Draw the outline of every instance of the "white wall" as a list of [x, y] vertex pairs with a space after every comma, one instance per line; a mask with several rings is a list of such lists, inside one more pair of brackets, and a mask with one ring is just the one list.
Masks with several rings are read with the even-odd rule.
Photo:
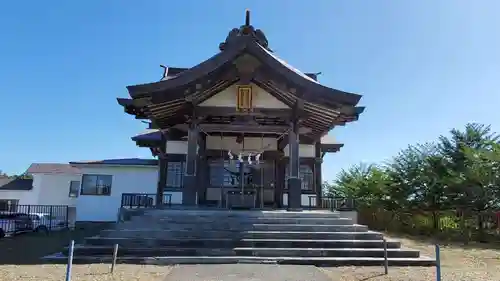
[[[207, 136], [206, 143], [207, 149], [213, 149], [230, 150], [236, 153], [244, 149], [246, 151], [273, 151], [277, 150], [277, 140], [274, 138], [264, 138], [248, 137], [244, 138], [244, 148], [243, 143], [238, 144], [236, 141], [236, 137], [226, 137], [212, 136]], [[172, 154], [187, 154], [187, 141], [167, 141], [167, 153]], [[307, 144], [299, 144], [299, 157], [315, 157], [315, 145]], [[285, 156], [289, 156], [289, 147], [287, 144], [284, 149]]]
[[[253, 93], [252, 102], [254, 108], [264, 108], [285, 109], [289, 108], [287, 105], [280, 101], [264, 90], [256, 85], [252, 83], [252, 95]], [[238, 90], [237, 89], [237, 85], [233, 85], [198, 105], [201, 106], [229, 107], [236, 107], [236, 99]]]
[[116, 221], [118, 210], [121, 204], [121, 199], [122, 193], [156, 193], [158, 173], [157, 166], [92, 166], [76, 166], [82, 170], [82, 174], [90, 174], [111, 175], [112, 179], [111, 196], [89, 195], [79, 195], [76, 203], [77, 211], [77, 221]]
[[37, 204], [38, 198], [37, 194], [34, 190], [26, 191], [20, 191], [14, 190], [16, 191], [8, 190], [0, 190], [0, 200], [8, 200], [6, 199], [15, 200], [19, 200], [18, 204], [21, 205], [32, 205]]
[[188, 149], [187, 141], [167, 141], [166, 148], [167, 153], [170, 154], [187, 154], [187, 147]]
[[38, 205], [67, 205], [71, 207], [76, 205], [76, 201], [77, 199], [73, 197], [69, 197], [70, 181], [76, 181], [80, 182], [81, 178], [81, 175], [75, 174], [34, 174], [34, 178], [41, 178], [35, 183], [33, 187], [40, 191], [38, 195]]
[[[299, 144], [299, 157], [315, 157], [315, 145], [305, 144]], [[284, 149], [284, 153], [288, 158], [289, 154], [289, 145], [286, 145]]]
[[239, 144], [236, 141], [236, 137], [223, 137], [222, 139], [218, 136], [207, 136], [206, 143], [207, 149], [219, 149], [226, 150], [239, 151], [243, 149], [252, 151], [273, 150], [277, 150], [277, 142], [276, 138], [265, 138], [249, 137], [245, 137], [243, 142]]

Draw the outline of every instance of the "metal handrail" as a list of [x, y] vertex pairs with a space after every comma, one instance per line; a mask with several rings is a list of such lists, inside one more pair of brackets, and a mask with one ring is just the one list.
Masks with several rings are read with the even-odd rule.
[[349, 211], [355, 210], [356, 208], [355, 200], [351, 198], [337, 197], [322, 197], [317, 205], [317, 195], [311, 195], [308, 197], [309, 201], [309, 209], [327, 209], [332, 211], [336, 210]]
[[[157, 193], [122, 193], [121, 203], [121, 207], [136, 208], [152, 208], [156, 207], [156, 199]], [[171, 207], [172, 203], [172, 194], [163, 194], [163, 205]]]

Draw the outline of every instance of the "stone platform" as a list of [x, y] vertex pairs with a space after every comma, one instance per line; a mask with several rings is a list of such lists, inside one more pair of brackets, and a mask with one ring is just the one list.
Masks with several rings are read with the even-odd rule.
[[[318, 211], [289, 212], [283, 211], [238, 211], [189, 209], [170, 210], [146, 210], [124, 222], [117, 223], [114, 229], [104, 230], [99, 236], [86, 238], [84, 245], [77, 245], [74, 252], [75, 262], [101, 262], [111, 259], [114, 244], [119, 244], [119, 262], [158, 264], [205, 264], [248, 263], [270, 263], [330, 266], [341, 265], [384, 265], [384, 248], [383, 235], [378, 232], [369, 231], [365, 225], [353, 224], [352, 219], [342, 217], [338, 212]], [[387, 241], [388, 265], [409, 266], [435, 266], [435, 260], [431, 258], [421, 257], [419, 251], [401, 248], [400, 241]], [[68, 249], [64, 250], [62, 255], [49, 257], [50, 260], [64, 259]]]

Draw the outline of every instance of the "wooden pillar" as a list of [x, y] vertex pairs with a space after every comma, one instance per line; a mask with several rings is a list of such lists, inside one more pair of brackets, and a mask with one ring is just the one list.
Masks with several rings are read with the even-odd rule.
[[301, 210], [301, 189], [302, 183], [299, 174], [300, 161], [299, 152], [299, 129], [298, 122], [295, 120], [290, 123], [291, 128], [288, 135], [289, 147], [289, 176], [287, 181], [288, 187], [288, 210], [292, 211]]
[[284, 160], [280, 158], [281, 159], [276, 159], [275, 164], [275, 185], [274, 189], [275, 201], [276, 205], [279, 209], [283, 207], [283, 193], [285, 185], [285, 180], [286, 164]]
[[197, 189], [196, 170], [197, 155], [198, 145], [198, 137], [199, 133], [197, 125], [194, 121], [189, 125], [188, 134], [188, 144], [186, 162], [186, 171], [184, 177], [184, 183], [182, 195], [182, 205], [196, 205], [196, 200], [198, 188]]
[[315, 151], [314, 174], [314, 179], [315, 183], [314, 185], [316, 193], [316, 205], [317, 207], [321, 207], [322, 190], [322, 166], [323, 160], [321, 156], [321, 141], [317, 141], [315, 144]]
[[163, 206], [165, 202], [164, 202], [164, 190], [166, 186], [167, 180], [167, 171], [168, 161], [166, 155], [167, 143], [167, 139], [162, 133], [162, 139], [159, 150], [158, 157], [158, 180], [156, 196], [156, 207], [159, 208]]
[[201, 204], [205, 203], [207, 186], [209, 185], [209, 181], [207, 181], [208, 170], [208, 166], [206, 154], [206, 135], [203, 133], [199, 133], [198, 144], [199, 148], [198, 149], [198, 154], [196, 166], [197, 166], [197, 187], [198, 197], [197, 195], [198, 200], [197, 204]]

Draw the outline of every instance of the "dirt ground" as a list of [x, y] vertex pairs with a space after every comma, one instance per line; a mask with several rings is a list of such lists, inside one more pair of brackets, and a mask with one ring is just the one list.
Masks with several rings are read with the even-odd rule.
[[[450, 244], [440, 246], [442, 281], [496, 281], [500, 280], [500, 251], [497, 246], [485, 244], [479, 244], [466, 246]], [[425, 281], [436, 280], [436, 267], [389, 267], [389, 275], [383, 275], [384, 271], [383, 267], [341, 267], [337, 268], [321, 268], [333, 281]], [[404, 248], [410, 248], [420, 250], [422, 255], [433, 257], [435, 256], [435, 248], [434, 243], [425, 239], [390, 237], [401, 241]]]
[[[53, 233], [48, 236], [26, 235], [0, 240], [0, 280], [10, 281], [21, 280], [44, 280], [48, 281], [63, 280], [65, 273], [65, 265], [41, 264], [40, 257], [60, 251], [72, 239], [81, 242], [84, 237], [97, 234], [103, 225], [87, 225], [72, 232]], [[500, 250], [487, 248], [492, 245], [479, 244], [466, 247], [453, 245], [441, 246], [442, 270], [442, 281], [500, 281]], [[383, 267], [339, 267], [320, 269], [334, 281], [426, 281], [435, 280], [435, 267], [389, 267], [389, 275], [382, 275]], [[142, 280], [155, 281], [164, 280], [173, 267], [162, 266], [118, 264], [113, 275], [109, 273], [110, 264], [92, 264], [90, 265], [74, 265], [72, 281]], [[390, 237], [403, 241], [403, 247], [417, 249], [427, 256], [434, 257], [434, 247], [432, 242], [428, 242], [422, 239], [398, 238]]]

